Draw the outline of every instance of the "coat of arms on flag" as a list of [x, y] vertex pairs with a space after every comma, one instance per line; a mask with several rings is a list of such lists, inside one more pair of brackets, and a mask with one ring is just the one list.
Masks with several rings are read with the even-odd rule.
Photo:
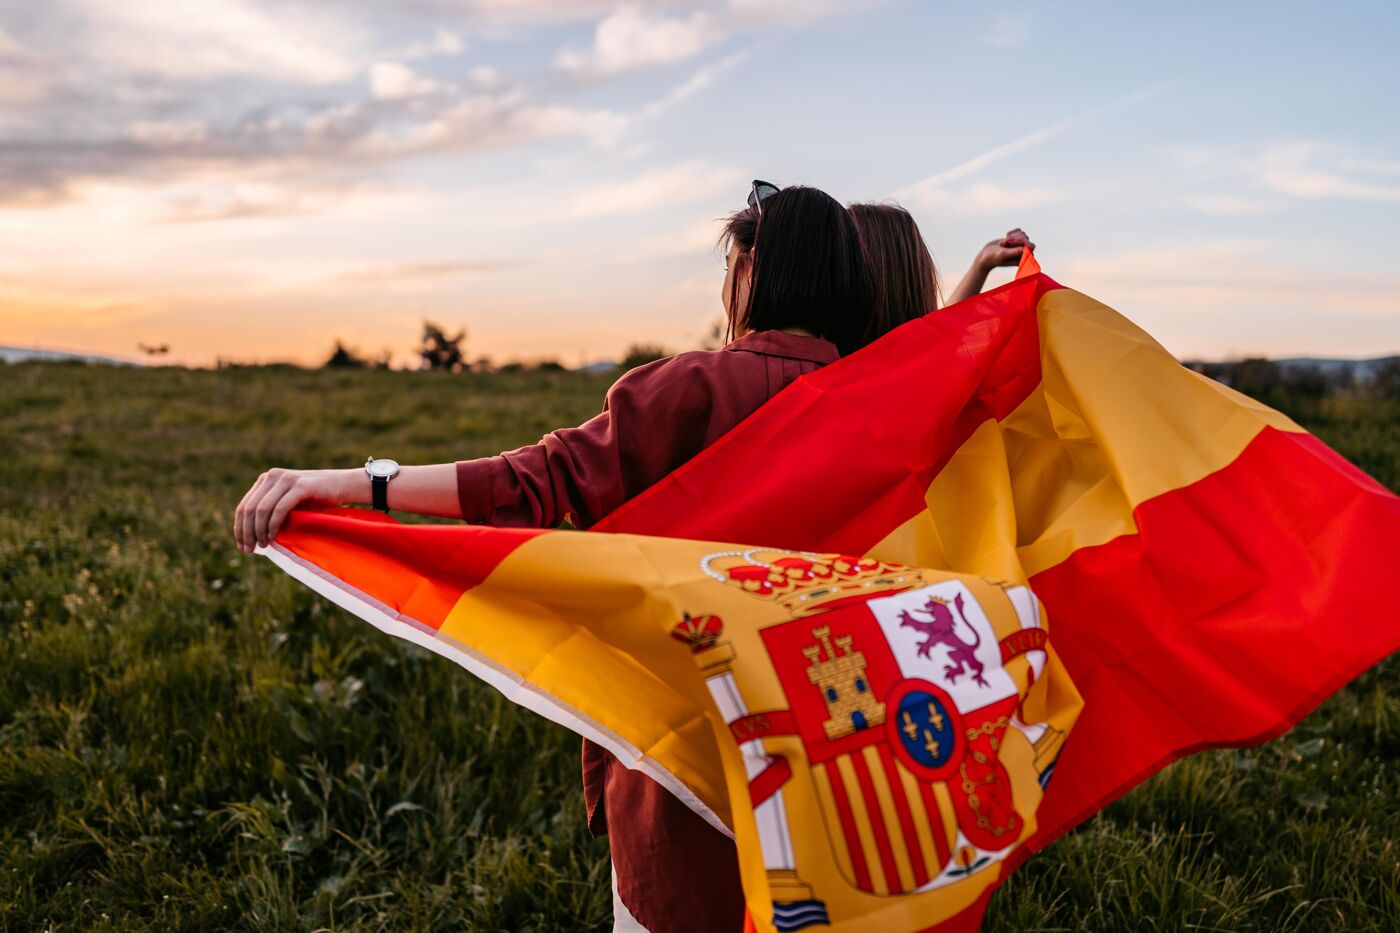
[[1078, 697], [1064, 682], [1053, 705], [1043, 684], [1051, 654], [1039, 604], [1027, 587], [981, 578], [952, 576], [846, 555], [752, 549], [706, 554], [699, 565], [709, 578], [748, 601], [726, 600], [744, 619], [738, 630], [726, 626], [711, 593], [688, 587], [683, 596], [717, 611], [687, 613], [671, 634], [688, 645], [743, 760], [775, 927], [785, 931], [831, 922], [832, 915], [868, 914], [893, 899], [960, 885], [967, 897], [942, 897], [941, 902], [966, 906], [986, 885], [976, 876], [1002, 860], [1029, 834], [1043, 789], [1078, 710]]

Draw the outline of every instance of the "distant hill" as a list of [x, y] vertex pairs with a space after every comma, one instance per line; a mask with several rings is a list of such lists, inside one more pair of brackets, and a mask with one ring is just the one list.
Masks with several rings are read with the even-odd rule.
[[1380, 366], [1389, 361], [1400, 357], [1390, 356], [1356, 360], [1326, 358], [1284, 358], [1273, 361], [1285, 370], [1315, 367], [1327, 376], [1332, 377], [1342, 374], [1349, 367], [1358, 383], [1370, 381]]
[[577, 371], [591, 373], [608, 373], [617, 369], [620, 365], [617, 361], [609, 360], [604, 360], [591, 363], [578, 367]]
[[71, 351], [0, 345], [0, 359], [7, 363], [14, 363], [30, 361], [78, 361], [88, 363], [127, 366], [141, 366], [145, 364], [137, 361], [95, 354], [89, 354]]
[[[1294, 357], [1270, 360], [1284, 378], [1304, 376], [1315, 372], [1329, 385], [1363, 384], [1371, 382], [1384, 364], [1400, 360], [1400, 355], [1360, 359]], [[1241, 360], [1216, 361], [1194, 360], [1183, 360], [1183, 365], [1230, 384], [1234, 371]]]

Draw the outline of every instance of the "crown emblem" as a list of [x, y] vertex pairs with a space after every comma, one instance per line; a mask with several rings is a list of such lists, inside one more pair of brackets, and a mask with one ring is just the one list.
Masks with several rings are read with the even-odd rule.
[[723, 624], [720, 617], [712, 615], [693, 616], [685, 611], [681, 621], [673, 627], [671, 633], [672, 637], [688, 646], [693, 653], [698, 653], [714, 646], [723, 631]]
[[782, 606], [796, 617], [830, 609], [845, 602], [859, 601], [909, 588], [916, 582], [911, 572], [903, 566], [862, 557], [769, 549], [751, 549], [710, 554], [701, 561], [701, 570], [716, 580]]

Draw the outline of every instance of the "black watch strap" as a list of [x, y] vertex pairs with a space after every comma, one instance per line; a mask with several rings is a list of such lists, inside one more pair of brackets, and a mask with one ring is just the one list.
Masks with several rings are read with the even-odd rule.
[[372, 476], [372, 500], [373, 508], [387, 513], [389, 509], [387, 502], [387, 494], [388, 478], [380, 476]]

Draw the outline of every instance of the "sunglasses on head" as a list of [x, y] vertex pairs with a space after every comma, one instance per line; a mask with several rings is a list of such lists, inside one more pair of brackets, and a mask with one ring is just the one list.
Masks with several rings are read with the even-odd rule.
[[778, 193], [781, 189], [772, 183], [760, 180], [753, 180], [747, 200], [747, 205], [758, 210], [761, 216], [762, 210], [762, 202], [768, 198]]

